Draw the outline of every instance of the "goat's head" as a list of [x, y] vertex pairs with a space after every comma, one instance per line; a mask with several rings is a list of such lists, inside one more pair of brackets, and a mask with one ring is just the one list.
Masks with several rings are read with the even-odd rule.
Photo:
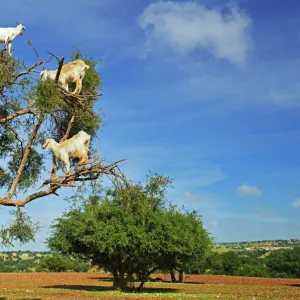
[[55, 142], [55, 140], [53, 139], [46, 139], [43, 145], [42, 146], [42, 147], [44, 151], [48, 151], [48, 150], [52, 149], [53, 142]]
[[21, 35], [24, 33], [22, 32], [23, 30], [26, 31], [26, 26], [25, 28], [24, 24], [17, 22], [15, 23], [17, 23], [17, 27], [20, 28], [20, 35]]

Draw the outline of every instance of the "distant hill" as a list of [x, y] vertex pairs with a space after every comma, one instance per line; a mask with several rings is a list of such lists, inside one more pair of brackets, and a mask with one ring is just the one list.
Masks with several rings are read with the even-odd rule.
[[232, 243], [228, 242], [216, 243], [213, 246], [213, 250], [217, 252], [226, 252], [231, 250], [235, 251], [256, 250], [271, 250], [269, 251], [276, 250], [290, 248], [300, 246], [300, 239], [291, 239], [287, 240], [273, 240], [251, 241], [244, 241]]
[[[213, 250], [219, 252], [226, 252], [231, 250], [235, 251], [254, 250], [275, 250], [285, 248], [291, 248], [295, 247], [300, 246], [300, 239], [290, 239], [288, 240], [271, 240], [251, 241], [231, 242], [227, 242], [215, 243], [212, 247]], [[38, 259], [43, 256], [51, 254], [50, 251], [39, 252], [35, 251], [31, 251], [4, 251], [0, 252], [0, 258], [17, 260]]]

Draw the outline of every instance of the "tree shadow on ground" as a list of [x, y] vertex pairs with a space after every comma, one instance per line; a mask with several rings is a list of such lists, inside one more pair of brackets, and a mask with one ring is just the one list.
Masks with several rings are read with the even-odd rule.
[[[55, 285], [51, 286], [43, 286], [40, 288], [53, 289], [66, 289], [70, 290], [94, 292], [109, 291], [114, 291], [112, 287], [95, 286], [79, 285]], [[178, 292], [178, 289], [170, 288], [144, 288], [140, 293], [174, 293]], [[137, 292], [135, 289], [133, 293]], [[127, 290], [130, 291], [130, 289]]]
[[299, 287], [300, 287], [300, 284], [288, 284], [288, 286]]
[[72, 290], [85, 291], [92, 292], [107, 291], [111, 291], [112, 289], [112, 287], [97, 286], [79, 285], [55, 285], [51, 286], [43, 286], [40, 288], [53, 289], [63, 289]]
[[197, 282], [191, 281], [177, 282], [173, 282], [169, 280], [164, 280], [160, 278], [150, 278], [148, 282], [157, 282], [175, 284], [195, 284], [197, 285], [202, 284], [206, 284], [203, 282]]
[[[21, 298], [18, 300], [43, 300], [40, 298]], [[4, 297], [0, 297], [0, 300], [9, 300], [9, 298]]]
[[[107, 282], [113, 282], [113, 278], [112, 277], [104, 276], [100, 276], [98, 277], [89, 277], [89, 279], [102, 281]], [[147, 281], [150, 282], [154, 282], [169, 283], [173, 283], [172, 281], [168, 280], [163, 280], [162, 278], [158, 277], [156, 278], [151, 278]], [[187, 281], [183, 282], [174, 282], [177, 284], [193, 284], [197, 285], [202, 284], [206, 284], [203, 282], [196, 282], [190, 281]], [[135, 280], [132, 282], [139, 282], [139, 280]]]

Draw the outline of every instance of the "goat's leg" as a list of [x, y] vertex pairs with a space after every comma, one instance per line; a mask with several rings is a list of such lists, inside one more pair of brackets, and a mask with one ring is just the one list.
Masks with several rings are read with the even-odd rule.
[[73, 93], [74, 94], [79, 95], [82, 89], [82, 81], [83, 80], [79, 79], [74, 83], [76, 83], [76, 87]]
[[8, 43], [7, 46], [7, 51], [9, 56], [11, 57], [12, 56], [11, 49], [12, 44], [10, 43]]
[[67, 91], [69, 91], [68, 84], [65, 80], [61, 80], [61, 78], [59, 81], [61, 86]]
[[86, 159], [87, 155], [88, 154], [84, 153], [79, 163], [79, 165], [82, 165], [86, 163]]
[[69, 158], [70, 157], [67, 156], [63, 157], [62, 161], [64, 162], [66, 169], [66, 173], [64, 174], [69, 175], [70, 173], [70, 163]]
[[79, 163], [79, 165], [83, 165], [85, 169], [85, 166], [88, 162], [88, 153], [86, 153], [88, 152], [84, 153]]

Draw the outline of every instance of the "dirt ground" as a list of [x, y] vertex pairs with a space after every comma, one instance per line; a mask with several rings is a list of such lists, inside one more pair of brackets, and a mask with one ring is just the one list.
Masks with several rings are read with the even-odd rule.
[[110, 299], [124, 299], [129, 300], [133, 299], [137, 300], [142, 299], [249, 299], [275, 299], [279, 300], [288, 299], [300, 299], [300, 279], [275, 279], [223, 276], [199, 275], [185, 275], [185, 283], [181, 284], [172, 284], [168, 275], [155, 274], [152, 278], [158, 280], [154, 282], [147, 282], [144, 293], [123, 293], [111, 290], [112, 284], [112, 279], [110, 275], [105, 273], [0, 273], [0, 300], [22, 299], [35, 300], [54, 299], [58, 300], [63, 299], [101, 299], [105, 300]]

